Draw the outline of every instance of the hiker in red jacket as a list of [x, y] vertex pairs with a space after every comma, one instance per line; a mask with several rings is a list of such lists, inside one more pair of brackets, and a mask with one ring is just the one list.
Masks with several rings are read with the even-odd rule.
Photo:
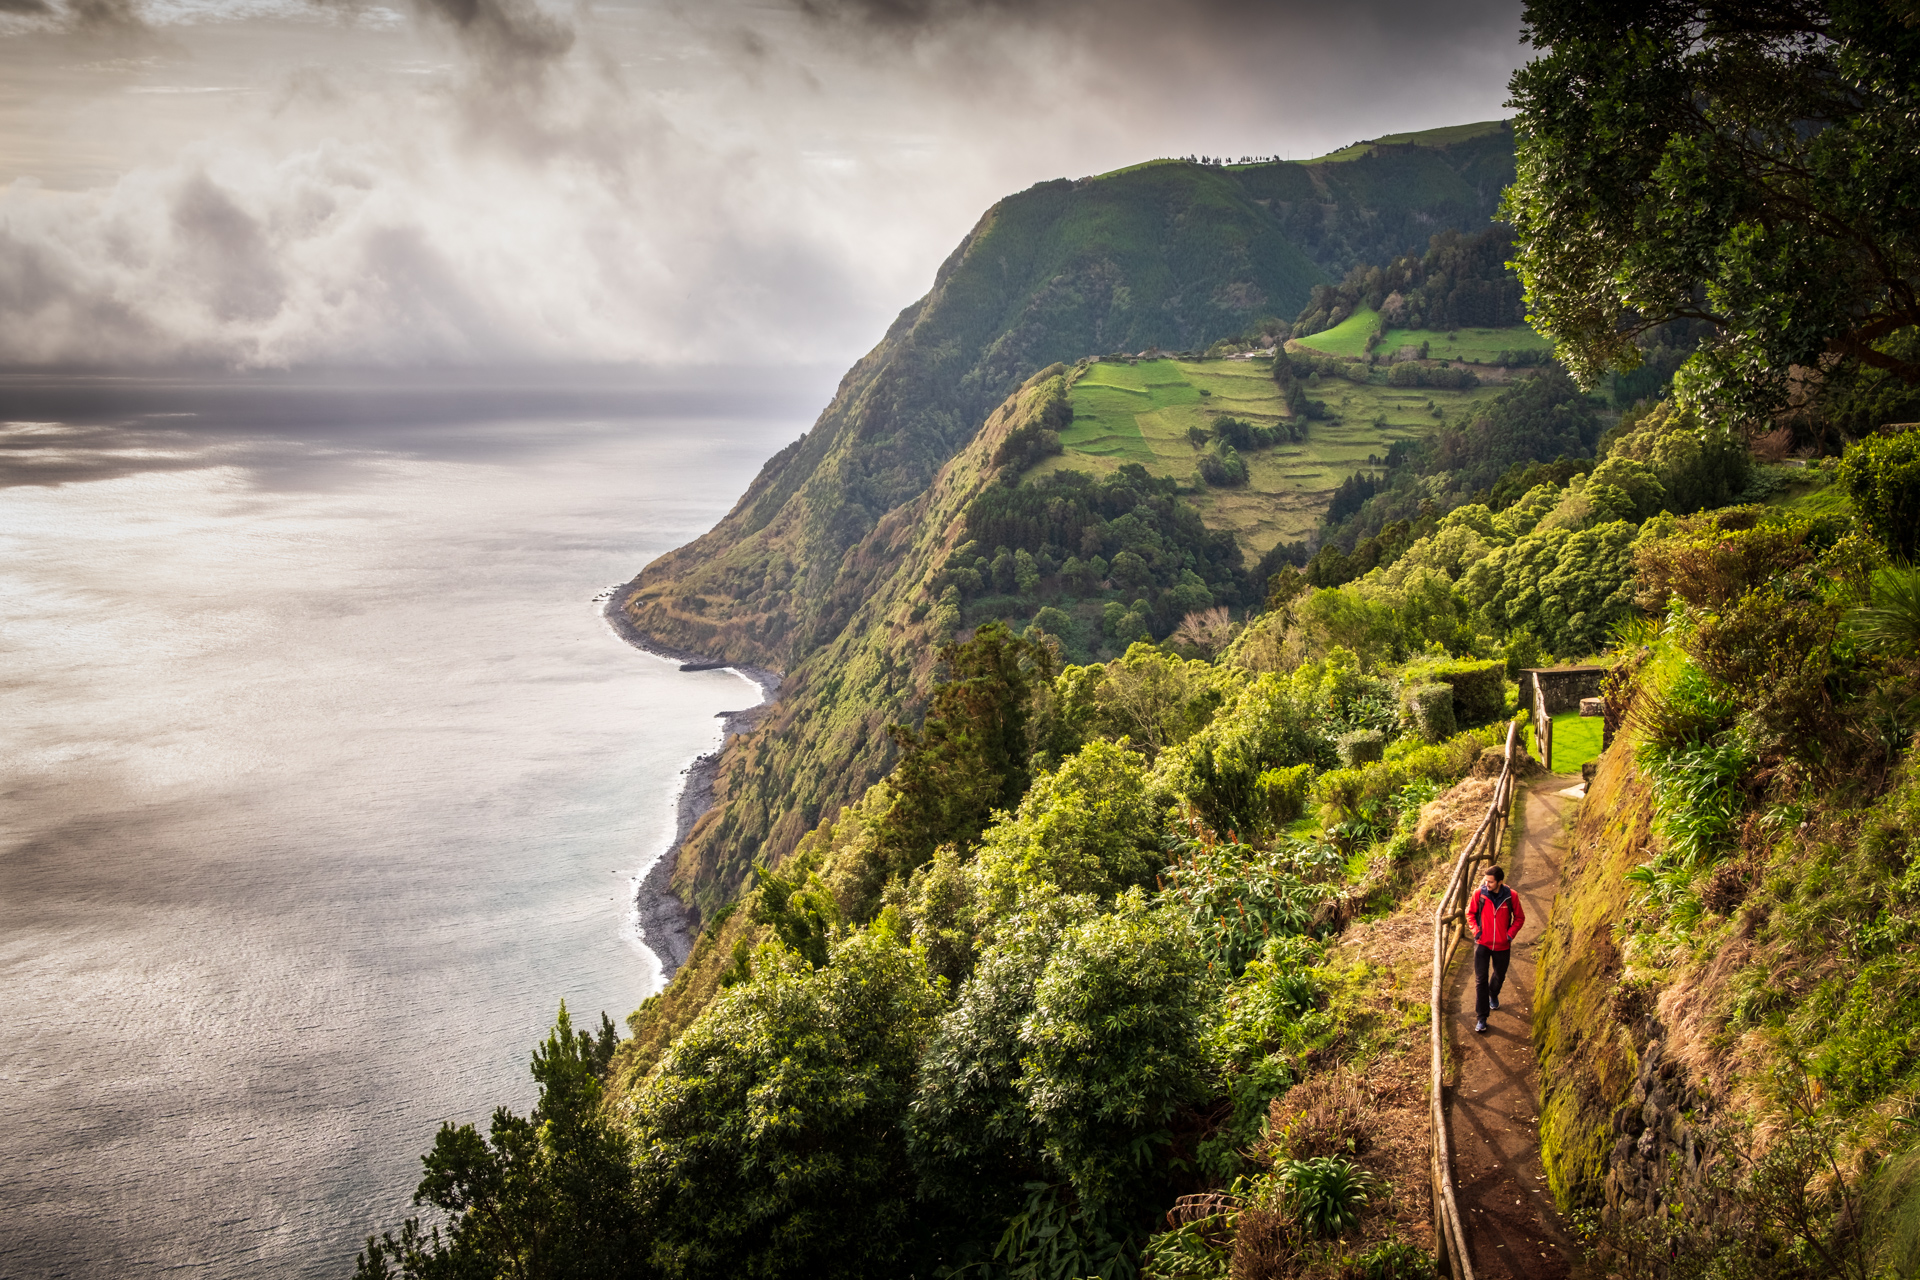
[[1476, 1032], [1486, 1033], [1488, 1012], [1499, 1008], [1498, 996], [1508, 968], [1511, 942], [1525, 923], [1524, 909], [1518, 897], [1504, 885], [1504, 870], [1496, 865], [1488, 868], [1481, 885], [1471, 897], [1465, 915], [1475, 939], [1474, 968], [1476, 979]]

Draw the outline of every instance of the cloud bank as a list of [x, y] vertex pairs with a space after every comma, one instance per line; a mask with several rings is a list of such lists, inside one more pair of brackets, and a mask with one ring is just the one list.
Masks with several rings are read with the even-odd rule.
[[[1335, 20], [1237, 0], [1200, 0], [1181, 9], [1135, 1], [794, 0], [787, 6], [639, 4], [562, 13], [526, 0], [415, 0], [411, 12], [306, 3], [68, 0], [82, 8], [1, 0], [0, 71], [41, 67], [51, 116], [0, 115], [0, 363], [299, 365], [556, 361], [842, 363], [871, 344], [988, 204], [1014, 189], [1175, 153], [1313, 155], [1367, 135], [1497, 116], [1508, 71], [1521, 60], [1517, 4], [1456, 11], [1443, 23], [1418, 6], [1352, 6]], [[58, 162], [67, 153], [116, 175], [109, 181], [65, 180]], [[26, 144], [36, 127], [66, 140], [51, 159]]]

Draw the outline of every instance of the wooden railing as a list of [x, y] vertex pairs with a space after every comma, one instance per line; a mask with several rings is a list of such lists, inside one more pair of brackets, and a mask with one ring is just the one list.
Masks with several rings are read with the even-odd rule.
[[1528, 673], [1531, 684], [1531, 712], [1537, 755], [1543, 766], [1552, 769], [1552, 753], [1553, 719], [1547, 708], [1545, 689], [1539, 673], [1535, 672]]
[[1518, 743], [1519, 723], [1509, 724], [1502, 770], [1484, 817], [1462, 847], [1435, 912], [1430, 1013], [1431, 1075], [1431, 1170], [1435, 1224], [1439, 1260], [1453, 1280], [1473, 1280], [1474, 1274], [1453, 1184], [1452, 1159], [1442, 1084], [1444, 1068], [1445, 976], [1454, 948], [1466, 934], [1465, 907], [1475, 886], [1474, 867], [1496, 859], [1508, 824]]

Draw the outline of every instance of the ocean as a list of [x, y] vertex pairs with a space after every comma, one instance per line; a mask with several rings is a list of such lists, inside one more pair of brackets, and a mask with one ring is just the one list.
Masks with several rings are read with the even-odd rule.
[[720, 714], [756, 703], [758, 689], [732, 671], [685, 672], [618, 639], [595, 598], [719, 519], [769, 455], [802, 433], [833, 391], [829, 371], [785, 373], [357, 374], [184, 378], [0, 377], [0, 966], [0, 1274], [12, 1278], [177, 1273], [207, 1276], [346, 1277], [364, 1237], [407, 1216], [422, 1154], [443, 1121], [484, 1125], [494, 1106], [530, 1107], [529, 1055], [564, 1000], [578, 1024], [619, 1021], [660, 985], [660, 966], [637, 934], [634, 882], [671, 842], [676, 779], [720, 738]]

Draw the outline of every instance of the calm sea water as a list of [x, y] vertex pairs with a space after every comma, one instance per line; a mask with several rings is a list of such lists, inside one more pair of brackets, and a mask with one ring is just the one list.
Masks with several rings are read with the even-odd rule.
[[717, 520], [768, 454], [801, 433], [832, 381], [805, 373], [747, 388], [714, 380], [580, 386], [270, 383], [0, 384], [0, 419], [0, 453], [0, 982], [0, 1276], [345, 1276], [364, 1234], [403, 1218], [424, 1151], [442, 1120], [481, 1123], [494, 1105], [530, 1106], [529, 1054], [563, 999], [582, 1021], [622, 1017], [658, 986], [659, 970], [631, 923], [632, 883], [669, 842], [675, 776], [719, 737], [717, 714], [758, 700], [753, 686], [730, 672], [685, 674], [618, 641], [592, 597]]

